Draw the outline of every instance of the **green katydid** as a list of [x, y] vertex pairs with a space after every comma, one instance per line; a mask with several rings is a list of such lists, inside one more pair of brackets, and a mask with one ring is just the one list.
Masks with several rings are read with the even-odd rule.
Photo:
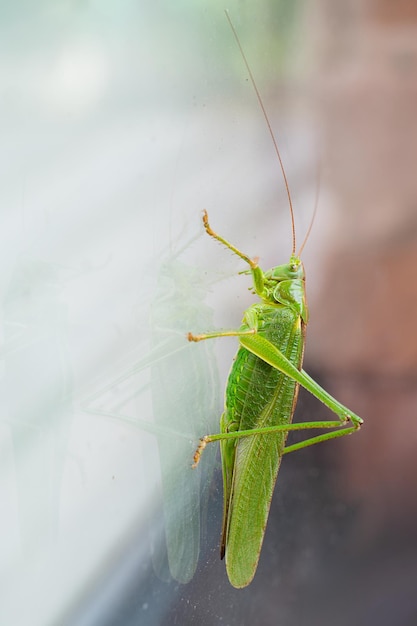
[[[240, 329], [196, 335], [188, 333], [188, 340], [196, 342], [217, 337], [234, 336], [239, 338], [240, 346], [230, 372], [226, 388], [225, 409], [220, 421], [221, 433], [202, 437], [194, 458], [194, 468], [198, 464], [202, 453], [208, 442], [220, 441], [222, 461], [224, 497], [221, 558], [225, 557], [227, 573], [231, 584], [238, 588], [248, 586], [256, 571], [265, 531], [272, 496], [282, 456], [287, 453], [321, 442], [349, 434], [360, 428], [362, 419], [340, 403], [314, 381], [302, 368], [306, 327], [308, 320], [308, 310], [305, 294], [305, 273], [300, 257], [302, 249], [296, 254], [294, 218], [289, 187], [279, 151], [263, 104], [247, 61], [234, 28], [226, 12], [270, 132], [286, 186], [291, 217], [293, 245], [289, 263], [275, 267], [265, 272], [258, 266], [258, 259], [252, 259], [210, 228], [207, 212], [204, 210], [203, 223], [207, 234], [216, 239], [247, 263], [253, 279], [253, 291], [262, 300], [246, 310]], [[297, 400], [299, 384], [304, 387], [320, 400], [338, 416], [338, 420], [291, 423]], [[306, 429], [333, 429], [313, 437], [286, 447], [286, 441], [289, 431]]]

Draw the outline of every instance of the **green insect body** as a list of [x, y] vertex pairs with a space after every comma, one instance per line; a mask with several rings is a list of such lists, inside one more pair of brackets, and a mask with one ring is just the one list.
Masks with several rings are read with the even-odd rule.
[[[226, 565], [231, 583], [236, 587], [242, 587], [249, 583], [256, 569], [262, 544], [272, 496], [288, 432], [282, 431], [273, 436], [266, 434], [237, 440], [223, 440], [221, 444], [224, 490], [223, 525], [221, 555], [226, 557]], [[291, 421], [297, 398], [299, 384], [243, 347], [240, 347], [230, 373], [226, 391], [226, 408], [221, 420], [221, 432], [225, 433], [277, 425], [287, 426]], [[300, 304], [307, 313], [303, 296], [301, 302], [296, 302], [294, 307], [282, 304], [274, 300], [257, 304], [250, 308], [246, 317], [256, 319], [259, 334], [279, 349], [297, 368], [301, 368], [304, 349], [305, 323], [297, 309]], [[301, 285], [303, 279], [292, 279]], [[241, 330], [248, 330], [249, 326], [245, 324]]]
[[[199, 335], [188, 334], [188, 339], [195, 342], [218, 337], [237, 336], [241, 344], [228, 379], [225, 410], [221, 418], [221, 433], [202, 437], [194, 458], [194, 468], [198, 465], [202, 452], [209, 442], [221, 441], [224, 494], [224, 503], [221, 557], [225, 557], [228, 576], [232, 585], [238, 588], [247, 586], [255, 574], [263, 541], [271, 500], [282, 456], [287, 453], [327, 440], [353, 433], [362, 425], [362, 419], [339, 402], [315, 382], [302, 368], [305, 333], [308, 315], [305, 293], [304, 269], [300, 259], [293, 254], [289, 263], [264, 272], [259, 267], [256, 260], [251, 259], [211, 229], [206, 211], [202, 219], [207, 233], [222, 243], [249, 264], [254, 284], [254, 291], [262, 301], [253, 305], [245, 312], [243, 323], [239, 330], [221, 331]], [[303, 386], [339, 416], [338, 420], [291, 423], [296, 404], [299, 384]], [[291, 430], [333, 429], [290, 446], [285, 446], [287, 435]]]

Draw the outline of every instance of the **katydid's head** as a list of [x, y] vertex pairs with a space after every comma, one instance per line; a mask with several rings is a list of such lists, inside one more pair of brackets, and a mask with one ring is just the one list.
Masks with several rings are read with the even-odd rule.
[[305, 276], [303, 264], [299, 258], [295, 256], [291, 256], [289, 263], [277, 266], [265, 272], [265, 280], [273, 282], [280, 282], [284, 280], [304, 280]]

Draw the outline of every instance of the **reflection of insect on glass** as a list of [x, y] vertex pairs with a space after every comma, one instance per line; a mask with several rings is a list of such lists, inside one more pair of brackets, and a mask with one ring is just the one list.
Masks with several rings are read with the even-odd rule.
[[[160, 267], [157, 290], [151, 309], [151, 334], [153, 348], [165, 345], [165, 357], [154, 362], [151, 367], [151, 384], [154, 421], [162, 427], [171, 427], [183, 434], [192, 431], [192, 439], [165, 437], [158, 438], [162, 485], [166, 540], [169, 569], [172, 577], [180, 582], [188, 582], [194, 574], [198, 559], [200, 544], [200, 498], [203, 505], [207, 497], [211, 474], [214, 464], [215, 449], [205, 475], [194, 480], [189, 471], [190, 445], [200, 433], [199, 428], [208, 426], [210, 417], [216, 414], [220, 400], [218, 392], [219, 387], [213, 349], [197, 354], [192, 350], [184, 350], [184, 330], [203, 318], [208, 325], [212, 325], [213, 311], [203, 303], [208, 288], [201, 280], [202, 273], [198, 268], [189, 266], [177, 259], [178, 254]], [[188, 293], [190, 297], [184, 298], [184, 293]]]
[[[239, 336], [240, 346], [229, 376], [226, 391], [226, 405], [221, 420], [221, 433], [203, 437], [194, 457], [194, 468], [208, 443], [219, 440], [221, 444], [224, 494], [224, 500], [221, 557], [225, 557], [228, 576], [232, 585], [239, 588], [248, 585], [255, 574], [264, 536], [272, 495], [283, 454], [326, 440], [352, 433], [362, 425], [361, 418], [339, 403], [302, 370], [305, 333], [309, 315], [306, 302], [304, 269], [300, 257], [302, 248], [296, 254], [293, 210], [286, 177], [279, 152], [254, 80], [234, 29], [226, 13], [250, 76], [271, 134], [287, 188], [292, 223], [293, 247], [289, 263], [275, 267], [265, 273], [259, 268], [257, 259], [253, 260], [211, 229], [206, 211], [203, 217], [204, 226], [208, 234], [219, 241], [247, 263], [253, 278], [253, 291], [262, 299], [246, 311], [240, 329], [199, 335], [187, 334], [190, 341], [200, 341], [211, 338], [229, 336]], [[291, 424], [300, 383], [338, 416], [338, 420]], [[334, 429], [342, 427], [286, 447], [288, 431], [310, 429]]]
[[[155, 571], [164, 581], [171, 577], [181, 583], [188, 583], [194, 575], [198, 560], [201, 534], [204, 530], [206, 506], [216, 450], [212, 451], [212, 461], [208, 463], [204, 474], [190, 473], [189, 462], [196, 440], [203, 430], [213, 428], [213, 418], [219, 410], [220, 397], [213, 345], [207, 344], [207, 349], [198, 355], [184, 341], [184, 334], [187, 328], [201, 320], [209, 326], [213, 325], [213, 312], [204, 302], [209, 286], [202, 279], [203, 271], [187, 263], [186, 254], [197, 235], [174, 253], [167, 256], [160, 265], [156, 278], [156, 288], [151, 301], [149, 321], [151, 344], [147, 353], [106, 386], [84, 402], [85, 409], [94, 413], [125, 420], [137, 427], [155, 435], [159, 454], [159, 469], [161, 485], [154, 488], [161, 491], [164, 537], [161, 542], [160, 527], [153, 519], [150, 525], [152, 558]], [[153, 452], [143, 478], [153, 484], [155, 474], [149, 469], [155, 456]], [[143, 394], [150, 392], [152, 409], [144, 416]], [[140, 406], [137, 401], [141, 397]]]

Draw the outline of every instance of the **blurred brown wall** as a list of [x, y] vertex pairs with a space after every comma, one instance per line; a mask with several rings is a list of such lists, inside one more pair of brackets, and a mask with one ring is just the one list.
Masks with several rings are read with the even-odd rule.
[[342, 236], [326, 261], [322, 292], [312, 305], [314, 314], [309, 331], [307, 357], [323, 373], [332, 393], [365, 419], [362, 431], [344, 442], [347, 488], [363, 502], [363, 526], [374, 533], [388, 526], [416, 523], [411, 514], [417, 511], [415, 476], [417, 472], [417, 78], [417, 1], [324, 0], [320, 3], [318, 47], [319, 68], [318, 93], [318, 112], [323, 140], [323, 172], [341, 222]]

